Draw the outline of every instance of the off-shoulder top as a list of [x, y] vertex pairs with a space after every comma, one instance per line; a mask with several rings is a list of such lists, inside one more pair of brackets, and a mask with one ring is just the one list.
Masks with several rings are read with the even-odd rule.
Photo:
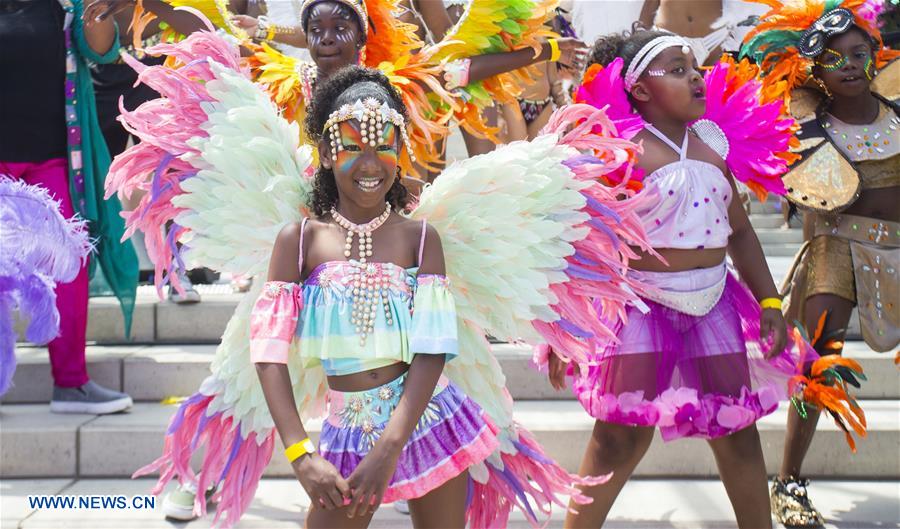
[[[355, 325], [351, 322], [353, 278], [357, 261], [330, 261], [317, 266], [302, 284], [273, 281], [267, 282], [254, 308], [251, 323], [251, 358], [253, 362], [287, 363], [292, 340], [297, 340], [300, 359], [304, 367], [321, 364], [328, 376], [345, 375], [378, 368], [399, 362], [410, 363], [415, 354], [445, 354], [448, 360], [458, 355], [456, 310], [448, 279], [443, 275], [417, 274], [417, 268], [405, 269], [392, 263], [365, 263], [365, 274], [382, 284], [384, 307], [378, 310], [373, 333], [362, 343]], [[424, 249], [425, 222], [419, 254], [419, 263]], [[386, 309], [392, 314], [391, 322], [387, 322]], [[303, 238], [301, 234], [301, 267], [302, 271]]]
[[687, 158], [688, 134], [687, 130], [681, 148], [648, 123], [646, 128], [679, 154], [679, 161], [668, 164], [658, 169], [645, 178], [643, 192], [656, 194], [656, 199], [637, 211], [652, 248], [697, 249], [726, 247], [732, 232], [728, 215], [728, 209], [733, 197], [731, 185], [720, 169], [711, 163]]

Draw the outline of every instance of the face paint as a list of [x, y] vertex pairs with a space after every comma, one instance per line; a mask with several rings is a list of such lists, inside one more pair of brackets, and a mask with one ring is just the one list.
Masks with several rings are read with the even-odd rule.
[[384, 127], [384, 131], [377, 148], [377, 152], [380, 162], [393, 167], [399, 165], [399, 156], [397, 128], [391, 123], [387, 123]]
[[344, 173], [350, 173], [355, 165], [361, 157], [367, 145], [362, 140], [359, 122], [355, 120], [349, 120], [339, 124], [340, 136], [340, 142], [343, 148], [338, 151], [335, 170]]
[[374, 150], [379, 162], [393, 170], [399, 163], [398, 139], [397, 128], [391, 123], [385, 123], [382, 136], [374, 148], [362, 138], [360, 126], [358, 120], [347, 120], [339, 124], [341, 149], [338, 150], [335, 170], [342, 173], [348, 174], [352, 172], [357, 162], [361, 160], [366, 150]]
[[816, 64], [826, 71], [834, 71], [839, 69], [846, 65], [848, 61], [848, 57], [831, 48], [826, 48], [822, 55], [822, 60], [816, 60]]
[[874, 64], [871, 55], [867, 59], [864, 68], [864, 72], [868, 80], [872, 81], [874, 77], [873, 71], [874, 69]]
[[360, 22], [354, 12], [345, 5], [334, 2], [323, 2], [312, 7], [308, 18], [306, 34], [310, 53], [322, 73], [332, 73], [342, 67], [358, 62], [360, 51]]

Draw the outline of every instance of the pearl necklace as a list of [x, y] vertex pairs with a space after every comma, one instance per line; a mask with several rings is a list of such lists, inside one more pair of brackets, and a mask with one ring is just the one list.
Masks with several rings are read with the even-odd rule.
[[338, 225], [347, 231], [344, 253], [345, 257], [350, 258], [352, 254], [353, 238], [356, 233], [358, 240], [358, 259], [349, 261], [353, 266], [351, 298], [352, 310], [351, 321], [360, 337], [360, 345], [364, 346], [369, 335], [373, 333], [379, 305], [383, 305], [387, 325], [393, 325], [393, 318], [389, 303], [388, 281], [373, 264], [367, 264], [367, 258], [373, 256], [372, 233], [386, 222], [392, 211], [390, 204], [386, 202], [386, 208], [383, 214], [367, 223], [359, 225], [348, 220], [333, 208], [329, 212]]

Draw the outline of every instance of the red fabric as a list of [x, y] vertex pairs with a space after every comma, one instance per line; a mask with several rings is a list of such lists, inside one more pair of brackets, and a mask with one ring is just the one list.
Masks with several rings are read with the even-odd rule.
[[[85, 263], [75, 280], [69, 283], [58, 285], [55, 291], [57, 296], [57, 306], [60, 316], [60, 335], [48, 344], [53, 378], [55, 385], [62, 387], [78, 387], [86, 383], [89, 379], [86, 368], [85, 353], [85, 346], [88, 309], [88, 280], [87, 263]], [[60, 203], [61, 211], [64, 217], [70, 218], [75, 214], [69, 191], [68, 172], [67, 161], [63, 158], [54, 158], [41, 162], [0, 162], [0, 174], [7, 174], [26, 183], [43, 187]]]

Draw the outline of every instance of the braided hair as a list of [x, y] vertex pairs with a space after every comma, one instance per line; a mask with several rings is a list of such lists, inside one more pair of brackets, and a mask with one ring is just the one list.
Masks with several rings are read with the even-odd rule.
[[[387, 103], [390, 107], [399, 112], [407, 123], [409, 119], [407, 110], [399, 93], [384, 74], [378, 70], [357, 66], [346, 66], [319, 84], [307, 109], [307, 114], [304, 125], [308, 136], [317, 142], [323, 141], [324, 127], [331, 113], [345, 104], [349, 104], [371, 97]], [[323, 216], [338, 204], [338, 191], [333, 170], [325, 167], [320, 164], [316, 171], [309, 206], [317, 216]], [[404, 211], [413, 199], [407, 189], [402, 185], [398, 169], [398, 177], [387, 193], [386, 200], [395, 211]]]

